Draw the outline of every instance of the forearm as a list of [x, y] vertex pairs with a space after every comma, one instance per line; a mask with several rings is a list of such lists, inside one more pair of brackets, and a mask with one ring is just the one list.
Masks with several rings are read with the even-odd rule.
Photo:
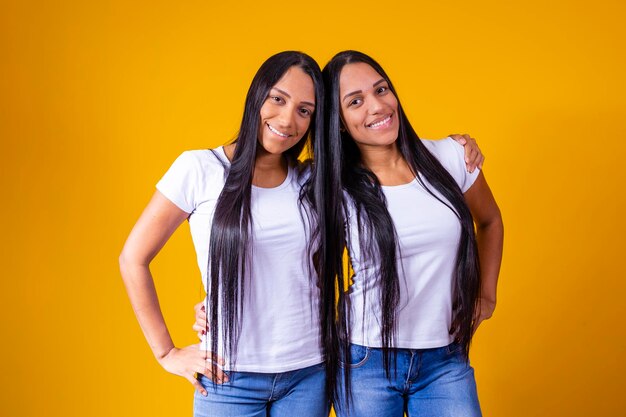
[[496, 301], [497, 283], [502, 259], [503, 241], [503, 223], [501, 217], [499, 216], [486, 224], [477, 226], [477, 242], [478, 252], [481, 270], [481, 291], [480, 298], [495, 305]]
[[172, 340], [161, 311], [154, 283], [148, 266], [134, 263], [126, 262], [121, 258], [120, 261], [120, 268], [122, 275], [130, 301], [138, 321], [153, 353], [159, 361], [174, 348], [174, 344]]

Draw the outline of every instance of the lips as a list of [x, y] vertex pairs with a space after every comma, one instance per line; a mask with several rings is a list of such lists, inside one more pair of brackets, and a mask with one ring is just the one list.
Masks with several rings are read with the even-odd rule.
[[294, 135], [283, 133], [274, 128], [268, 123], [266, 123], [267, 126], [270, 131], [275, 134], [283, 138], [288, 138]]
[[374, 129], [379, 129], [387, 127], [391, 124], [393, 114], [391, 114], [381, 118], [380, 118], [371, 123], [367, 124], [366, 125], [367, 128]]

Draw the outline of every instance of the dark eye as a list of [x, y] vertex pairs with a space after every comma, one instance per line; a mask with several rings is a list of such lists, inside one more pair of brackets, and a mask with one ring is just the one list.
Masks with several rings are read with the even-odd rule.
[[348, 103], [348, 107], [356, 106], [357, 105], [361, 104], [361, 102], [362, 100], [357, 98], [352, 100]]
[[274, 102], [277, 103], [282, 103], [284, 101], [281, 97], [277, 96], [269, 96], [269, 99]]
[[384, 86], [382, 86], [378, 88], [377, 91], [378, 94], [382, 94], [388, 91], [388, 87]]
[[301, 108], [299, 111], [300, 114], [304, 116], [309, 116], [313, 113], [307, 108]]

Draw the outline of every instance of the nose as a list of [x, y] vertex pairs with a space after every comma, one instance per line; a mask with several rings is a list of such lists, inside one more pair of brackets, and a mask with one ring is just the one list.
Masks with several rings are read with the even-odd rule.
[[281, 128], [291, 128], [294, 123], [295, 112], [296, 112], [295, 106], [289, 105], [284, 105], [281, 109], [279, 114], [277, 120]]
[[373, 94], [368, 101], [368, 112], [373, 115], [382, 112], [383, 108], [384, 107], [382, 102], [378, 96], [374, 95]]

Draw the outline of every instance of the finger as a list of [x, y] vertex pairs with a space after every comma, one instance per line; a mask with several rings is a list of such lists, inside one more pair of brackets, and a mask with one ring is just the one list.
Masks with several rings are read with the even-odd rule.
[[[469, 137], [468, 141], [471, 145], [475, 156], [474, 158], [474, 162], [478, 162], [484, 159], [484, 155], [483, 155], [481, 150], [476, 141], [475, 138]], [[476, 163], [476, 166], [478, 166], [478, 163]]]
[[215, 383], [218, 384], [222, 384], [226, 382], [228, 382], [229, 378], [227, 374], [222, 369], [218, 367], [215, 372], [210, 368], [205, 369], [202, 373], [204, 375]]
[[225, 365], [225, 361], [223, 358], [216, 354], [212, 352], [207, 351], [203, 351], [204, 353], [204, 357], [203, 359], [208, 362], [214, 362], [218, 365], [220, 366], [224, 366]]
[[192, 327], [193, 330], [196, 331], [198, 339], [202, 340], [203, 338], [206, 334], [206, 332], [204, 328], [201, 328], [195, 324]]
[[224, 372], [224, 371], [219, 368], [216, 369], [218, 370], [214, 373], [210, 370], [208, 369], [202, 373], [208, 378], [211, 379], [214, 383], [218, 384], [222, 384], [226, 382], [228, 382], [228, 377]]
[[[219, 366], [224, 366], [226, 362], [225, 361], [222, 357], [217, 354], [207, 350], [201, 349], [199, 349], [200, 355], [198, 364], [199, 363], [205, 363], [205, 362], [209, 364], [213, 362], [217, 364]], [[196, 345], [196, 346], [200, 347], [200, 344]]]
[[204, 396], [207, 396], [207, 392], [195, 376], [194, 374], [190, 377], [185, 378], [190, 382], [199, 393]]
[[468, 148], [469, 148], [474, 152], [480, 152], [477, 143], [474, 138], [470, 137], [468, 136], [470, 135], [465, 135], [466, 140], [468, 144]]
[[474, 166], [480, 169], [481, 167], [482, 169], [482, 162], [484, 159], [484, 155], [483, 157], [482, 153], [479, 153], [476, 157], [474, 161]]
[[205, 376], [215, 383], [219, 383], [220, 384], [228, 381], [228, 376], [223, 370], [221, 365], [208, 359], [206, 359], [197, 365], [197, 373]]
[[475, 169], [475, 165], [473, 163], [478, 152], [474, 144], [470, 141], [464, 147], [464, 158], [466, 165], [467, 170], [471, 173]]
[[196, 314], [196, 323], [197, 323], [202, 326], [205, 327], [207, 323], [207, 317], [205, 313], [201, 311]]
[[479, 159], [481, 154], [477, 148], [472, 148], [471, 152], [467, 158], [467, 162], [466, 163], [468, 168], [468, 172], [473, 173], [476, 168], [477, 168]]
[[197, 310], [196, 313], [196, 321], [206, 321], [207, 316], [204, 310]]
[[205, 333], [205, 327], [198, 324], [199, 323], [195, 323], [192, 325], [192, 329], [197, 332], [198, 332], [199, 335], [204, 335]]
[[466, 146], [466, 151], [467, 149], [466, 156], [467, 162], [473, 162], [480, 153], [475, 143], [471, 142], [467, 142], [469, 143]]
[[464, 145], [467, 143], [466, 138], [463, 136], [459, 134], [451, 134], [448, 136], [459, 143], [459, 144]]
[[468, 172], [472, 173], [478, 165], [477, 161], [479, 160], [482, 154], [474, 138], [468, 136], [470, 135], [465, 135], [467, 138], [466, 154], [465, 158], [468, 169]]

